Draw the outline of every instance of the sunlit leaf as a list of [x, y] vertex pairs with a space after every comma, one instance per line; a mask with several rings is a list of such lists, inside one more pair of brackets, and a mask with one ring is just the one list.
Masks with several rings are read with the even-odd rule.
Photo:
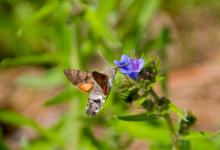
[[150, 141], [154, 140], [158, 141], [162, 141], [167, 143], [170, 142], [170, 135], [168, 129], [164, 126], [160, 126], [148, 124], [144, 122], [129, 122], [129, 123], [125, 121], [117, 121], [119, 122], [114, 122], [113, 128], [118, 132], [121, 134], [126, 133], [132, 138], [141, 139], [146, 139]]
[[183, 137], [184, 139], [191, 140], [198, 140], [198, 141], [207, 139], [211, 139], [213, 136], [214, 134], [215, 136], [215, 133], [206, 131], [206, 132], [192, 131], [191, 131], [189, 135]]
[[215, 144], [213, 141], [209, 140], [201, 140], [203, 141], [191, 142], [192, 144], [191, 143], [192, 147], [192, 150], [219, 150], [219, 149]]
[[27, 32], [28, 27], [29, 29], [31, 25], [37, 21], [48, 15], [49, 15], [55, 11], [59, 6], [60, 2], [59, 0], [51, 0], [49, 1], [40, 9], [32, 15], [20, 29], [19, 29], [17, 34], [19, 35], [17, 36], [22, 36], [22, 35], [26, 30]]
[[108, 1], [104, 0], [99, 0], [99, 2], [98, 13], [102, 21], [107, 21], [105, 20], [109, 17], [107, 16], [110, 15], [111, 10], [114, 8], [115, 4], [117, 1], [115, 0]]
[[174, 112], [182, 119], [186, 121], [187, 121], [186, 118], [186, 117], [183, 111], [174, 104], [175, 103], [170, 102], [169, 107], [169, 109], [173, 112]]
[[161, 82], [167, 77], [160, 76], [156, 76], [156, 77], [155, 81], [157, 82]]
[[141, 14], [138, 17], [138, 24], [139, 24], [141, 28], [145, 28], [143, 27], [146, 26], [149, 22], [149, 21], [151, 18], [155, 13], [158, 8], [159, 8], [160, 0], [147, 0], [146, 2], [145, 0], [142, 6], [141, 10], [139, 14]]
[[102, 38], [109, 44], [113, 46], [119, 47], [121, 44], [117, 38], [113, 33], [108, 27], [108, 26], [103, 23], [99, 18], [97, 12], [94, 8], [90, 7], [87, 7], [85, 17], [93, 31], [94, 31], [94, 33], [98, 35]]
[[191, 131], [187, 136], [183, 136], [184, 141], [185, 140], [189, 140], [191, 144], [192, 150], [198, 150], [207, 149], [214, 150], [218, 150], [217, 146], [214, 140], [215, 138], [218, 134], [218, 132], [214, 133], [216, 132], [207, 132], [209, 131], [203, 132], [195, 131]]

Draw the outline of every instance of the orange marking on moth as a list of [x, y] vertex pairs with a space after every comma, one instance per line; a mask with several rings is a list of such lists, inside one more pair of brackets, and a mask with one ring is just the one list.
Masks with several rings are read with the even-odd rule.
[[85, 92], [89, 92], [92, 88], [94, 84], [92, 83], [82, 83], [78, 84], [78, 87]]

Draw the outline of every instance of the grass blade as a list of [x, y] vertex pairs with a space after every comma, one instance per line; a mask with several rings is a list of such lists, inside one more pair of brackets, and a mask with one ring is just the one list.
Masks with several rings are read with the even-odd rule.
[[121, 45], [121, 44], [114, 34], [113, 34], [111, 30], [109, 30], [106, 26], [101, 20], [98, 15], [96, 10], [95, 9], [91, 7], [87, 7], [86, 11], [85, 18], [88, 22], [89, 23], [91, 28], [94, 32], [96, 34], [106, 41], [106, 43], [112, 46], [114, 45], [116, 47], [120, 47]]
[[60, 62], [63, 61], [63, 57], [57, 54], [47, 53], [46, 54], [38, 55], [31, 55], [25, 56], [14, 58], [7, 58], [3, 60], [2, 61], [0, 64], [0, 68], [10, 67], [13, 66], [27, 65], [31, 65], [48, 64], [55, 64]]
[[62, 144], [62, 142], [58, 137], [53, 134], [55, 133], [48, 131], [50, 130], [46, 130], [40, 125], [35, 121], [22, 115], [18, 113], [7, 110], [1, 109], [0, 112], [0, 121], [3, 122], [14, 125], [19, 126], [26, 126], [30, 127], [36, 131], [41, 135], [47, 138], [56, 143]]
[[22, 27], [18, 30], [17, 34], [18, 36], [22, 36], [23, 34], [32, 24], [46, 16], [54, 12], [58, 7], [60, 3], [58, 0], [49, 0], [51, 1], [47, 1], [49, 2], [47, 3], [40, 9], [30, 17]]
[[144, 113], [142, 114], [134, 115], [122, 116], [118, 116], [118, 119], [125, 121], [143, 121], [150, 120], [154, 119], [158, 117], [158, 115], [152, 114], [148, 114]]

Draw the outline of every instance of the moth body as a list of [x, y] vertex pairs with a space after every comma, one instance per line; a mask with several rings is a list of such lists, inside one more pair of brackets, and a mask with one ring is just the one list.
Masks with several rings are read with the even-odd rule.
[[86, 107], [86, 111], [88, 115], [93, 116], [97, 114], [100, 110], [105, 102], [105, 100], [106, 96], [100, 93], [96, 92], [93, 92], [93, 90], [90, 94], [89, 99], [88, 97], [88, 102]]
[[100, 110], [105, 102], [108, 96], [113, 85], [114, 79], [117, 69], [115, 68], [108, 68], [102, 73], [95, 71], [91, 72], [87, 72], [74, 69], [68, 69], [64, 70], [64, 73], [66, 76], [72, 83], [74, 85], [81, 89], [82, 91], [86, 92], [90, 92], [90, 95], [89, 95], [87, 104], [86, 109], [86, 113], [91, 116], [93, 116], [97, 114]]

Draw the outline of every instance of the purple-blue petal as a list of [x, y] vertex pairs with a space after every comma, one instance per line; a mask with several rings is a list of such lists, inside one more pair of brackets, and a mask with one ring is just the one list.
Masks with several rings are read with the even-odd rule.
[[[128, 70], [132, 70], [132, 68], [131, 64], [128, 64], [128, 65], [121, 67], [121, 69]], [[123, 63], [126, 64], [128, 63]], [[130, 63], [130, 62], [129, 61], [129, 63]]]
[[131, 70], [126, 68], [123, 68], [123, 67], [119, 70], [124, 74], [132, 73], [131, 72]]
[[121, 60], [119, 61], [123, 62], [127, 62], [125, 63], [130, 62], [131, 58], [128, 56], [124, 54], [121, 56]]
[[[123, 54], [121, 57], [121, 60], [120, 61], [116, 61], [115, 59], [114, 63], [119, 67], [121, 66], [123, 67], [120, 68], [124, 68], [126, 70], [131, 70], [132, 68], [131, 63], [130, 65], [131, 58], [128, 56]], [[128, 64], [126, 65], [124, 64]], [[124, 66], [122, 65], [124, 65], [126, 66]]]
[[120, 61], [115, 60], [114, 63], [114, 64], [118, 66], [118, 67], [122, 65]]
[[[143, 69], [144, 65], [144, 59], [133, 59], [128, 56], [123, 54], [121, 57], [121, 60], [120, 61], [116, 61], [115, 59], [114, 64], [116, 64], [119, 68], [120, 66], [120, 71], [124, 74], [130, 77], [135, 80], [135, 78], [136, 80], [138, 76], [140, 71]], [[126, 64], [128, 65], [125, 65]], [[123, 66], [124, 65], [126, 66]]]
[[143, 69], [144, 65], [144, 59], [140, 59], [138, 60], [139, 62], [138, 70], [139, 72]]

